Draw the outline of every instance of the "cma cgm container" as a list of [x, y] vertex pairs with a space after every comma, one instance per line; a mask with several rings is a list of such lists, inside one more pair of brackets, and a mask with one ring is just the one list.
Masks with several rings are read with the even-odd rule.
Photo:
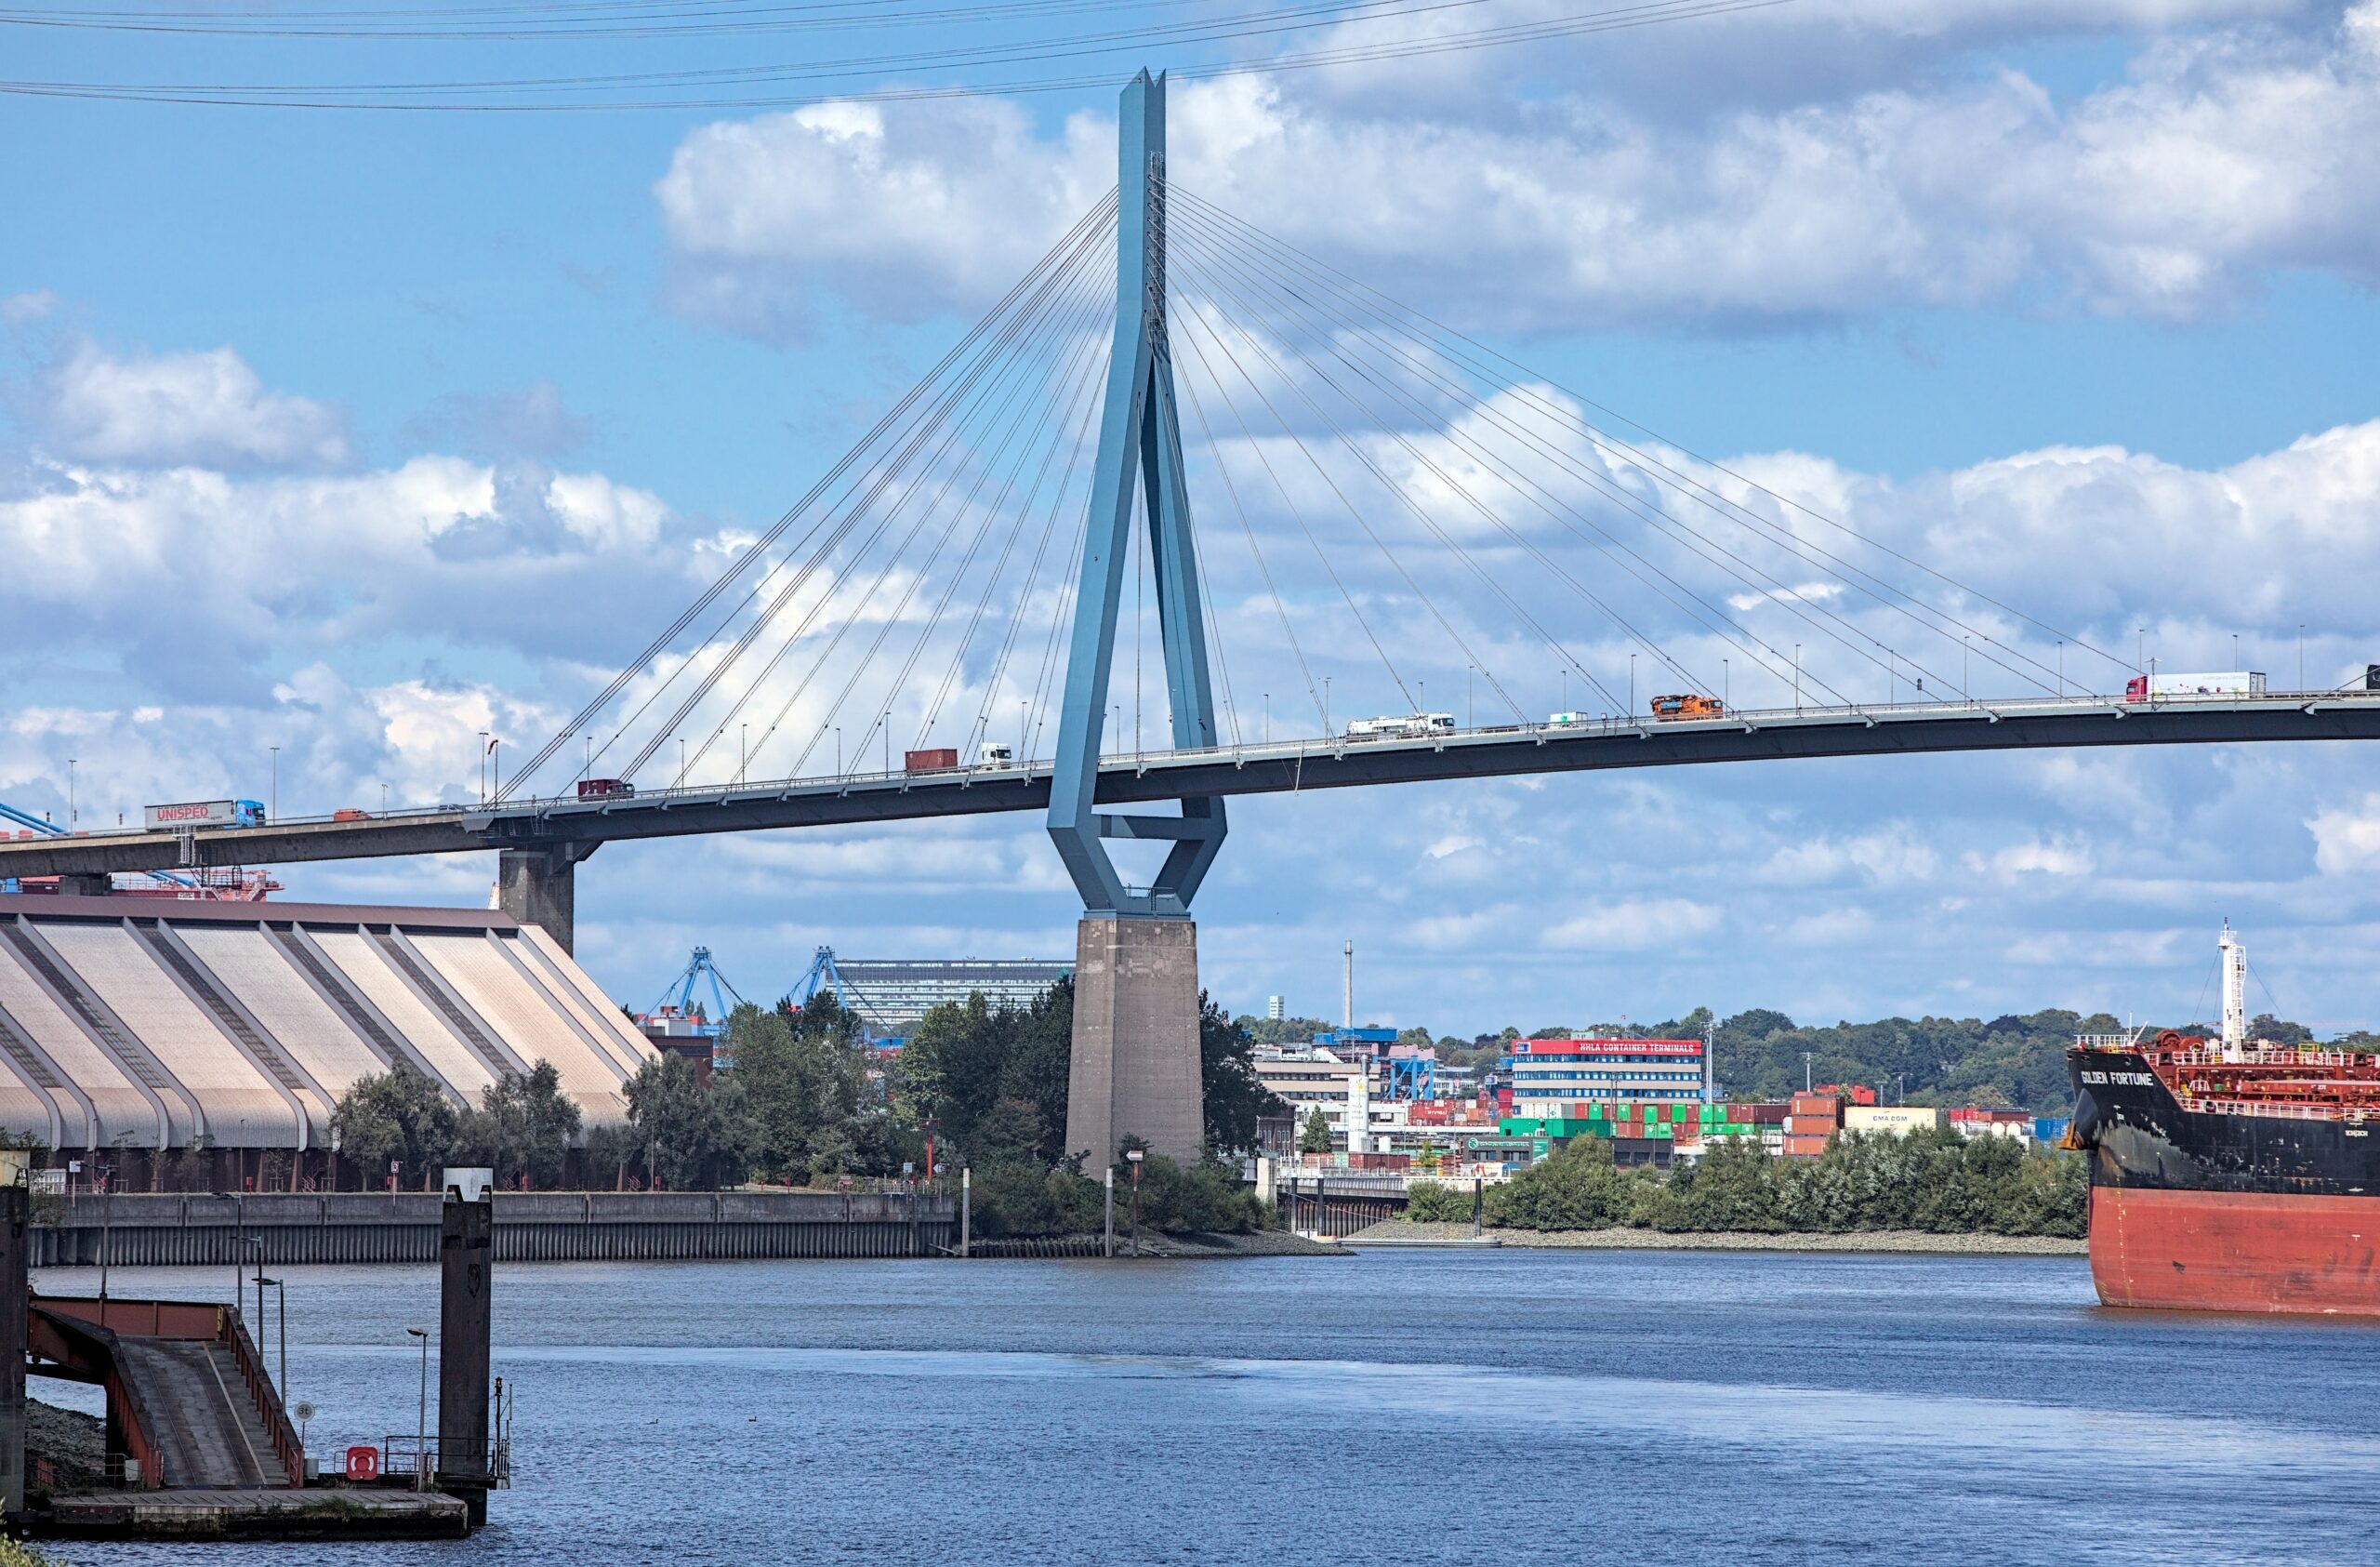
[[251, 827], [263, 825], [266, 818], [263, 805], [259, 802], [241, 800], [213, 801], [150, 805], [144, 808], [144, 824], [151, 831], [203, 827]]
[[1937, 1130], [1949, 1124], [1947, 1111], [1936, 1108], [1853, 1106], [1845, 1109], [1844, 1123], [1846, 1130], [1903, 1135], [1919, 1130]]

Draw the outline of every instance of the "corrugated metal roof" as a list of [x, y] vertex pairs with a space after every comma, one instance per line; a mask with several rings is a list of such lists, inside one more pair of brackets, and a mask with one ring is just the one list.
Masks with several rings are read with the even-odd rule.
[[653, 1049], [576, 964], [541, 931], [493, 911], [369, 906], [241, 903], [0, 895], [0, 1127], [62, 1149], [182, 1148], [203, 1134], [220, 1148], [324, 1148], [332, 1108], [357, 1078], [403, 1063], [437, 1080], [458, 1105], [474, 1104], [497, 1073], [549, 1060], [589, 1127], [625, 1120], [624, 1082]]

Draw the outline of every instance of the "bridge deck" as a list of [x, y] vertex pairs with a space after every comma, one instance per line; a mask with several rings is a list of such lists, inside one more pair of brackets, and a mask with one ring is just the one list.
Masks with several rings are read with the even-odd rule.
[[[1570, 725], [1488, 726], [1427, 737], [1355, 740], [1344, 737], [1113, 756], [1103, 761], [1097, 799], [1107, 804], [1475, 777], [1736, 762], [2049, 748], [2368, 739], [2380, 737], [2380, 692], [2347, 691], [2134, 702], [2101, 697], [1780, 710], [1692, 721], [1614, 720]], [[298, 819], [260, 828], [199, 830], [185, 843], [171, 834], [128, 830], [0, 843], [0, 875], [16, 877], [371, 857], [1047, 809], [1050, 764], [1038, 762], [921, 773], [864, 774], [644, 791], [631, 798], [584, 802], [570, 797], [390, 813], [364, 820]]]

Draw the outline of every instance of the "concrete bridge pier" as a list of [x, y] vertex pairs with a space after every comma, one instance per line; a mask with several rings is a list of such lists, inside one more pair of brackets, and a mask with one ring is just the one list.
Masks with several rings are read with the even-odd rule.
[[1189, 918], [1090, 914], [1078, 923], [1066, 1149], [1084, 1155], [1088, 1173], [1118, 1162], [1117, 1146], [1125, 1136], [1139, 1136], [1153, 1151], [1190, 1166], [1203, 1156], [1203, 1109], [1196, 927]]
[[564, 842], [520, 849], [504, 849], [499, 852], [497, 883], [499, 909], [517, 922], [540, 927], [567, 953], [575, 949], [575, 867], [600, 847], [599, 842]]

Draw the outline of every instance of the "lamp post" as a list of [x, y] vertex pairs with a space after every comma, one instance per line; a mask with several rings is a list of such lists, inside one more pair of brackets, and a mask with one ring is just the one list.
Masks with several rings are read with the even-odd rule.
[[420, 1385], [417, 1420], [415, 1489], [418, 1492], [426, 1489], [427, 1357], [429, 1335], [426, 1328], [409, 1325], [404, 1332], [420, 1341]]
[[279, 820], [277, 789], [277, 762], [280, 747], [276, 745], [269, 748], [271, 755], [271, 774], [269, 797], [271, 815], [275, 821]]
[[1144, 1149], [1127, 1149], [1126, 1157], [1131, 1167], [1132, 1182], [1132, 1203], [1130, 1219], [1132, 1254], [1136, 1258], [1140, 1254], [1139, 1222], [1141, 1176], [1144, 1154]]
[[[276, 1278], [267, 1278], [259, 1273], [258, 1277], [259, 1330], [263, 1320], [262, 1290], [268, 1286], [274, 1290], [278, 1337], [278, 1368], [276, 1384], [284, 1401], [287, 1393], [286, 1359], [285, 1281]], [[263, 1347], [259, 1344], [258, 1348], [260, 1355]]]
[[480, 742], [478, 761], [479, 786], [480, 801], [483, 805], [486, 802], [487, 791], [486, 770], [487, 742], [489, 738], [489, 731], [478, 731], [477, 736]]
[[78, 819], [78, 811], [76, 803], [76, 767], [78, 759], [69, 757], [69, 789], [70, 803], [68, 827], [71, 832], [76, 827]]

